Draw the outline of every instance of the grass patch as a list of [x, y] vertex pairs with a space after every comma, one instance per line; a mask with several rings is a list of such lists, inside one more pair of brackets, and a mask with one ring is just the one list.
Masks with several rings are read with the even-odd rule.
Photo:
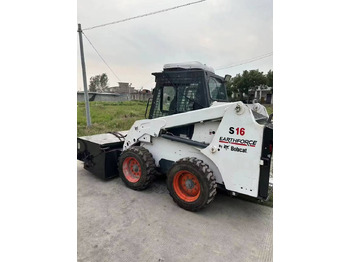
[[265, 107], [269, 115], [273, 113], [273, 105], [271, 104], [264, 104]]
[[[90, 102], [90, 111], [92, 126], [89, 128], [86, 127], [86, 123], [85, 102], [77, 102], [77, 136], [84, 136], [117, 131], [129, 130], [130, 128], [136, 120], [144, 119], [144, 115], [147, 104], [147, 102], [143, 101], [128, 101], [124, 102]], [[273, 105], [263, 105], [266, 107], [268, 114], [273, 113]]]
[[147, 102], [141, 101], [128, 101], [124, 102], [90, 102], [90, 111], [92, 126], [89, 128], [86, 127], [86, 123], [85, 102], [78, 102], [77, 107], [77, 133], [78, 137], [97, 134], [110, 132], [117, 131], [129, 130], [135, 121], [141, 119], [145, 119], [144, 115], [147, 104]]

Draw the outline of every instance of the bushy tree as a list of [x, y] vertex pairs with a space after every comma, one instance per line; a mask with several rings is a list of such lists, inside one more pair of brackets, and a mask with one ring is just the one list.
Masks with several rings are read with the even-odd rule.
[[269, 70], [266, 76], [267, 80], [267, 86], [272, 87], [273, 87], [273, 71]]
[[232, 98], [232, 94], [236, 94], [236, 99], [233, 100], [243, 100], [244, 96], [244, 95], [248, 96], [249, 90], [254, 90], [258, 88], [260, 86], [269, 86], [270, 82], [269, 81], [273, 82], [272, 81], [272, 71], [270, 70], [268, 74], [270, 78], [262, 72], [258, 70], [249, 70], [251, 71], [244, 70], [242, 74], [238, 74], [230, 80], [227, 84], [227, 88], [228, 96]]
[[107, 91], [108, 85], [108, 77], [104, 72], [103, 74], [94, 76], [90, 78], [89, 91], [92, 92], [103, 92]]

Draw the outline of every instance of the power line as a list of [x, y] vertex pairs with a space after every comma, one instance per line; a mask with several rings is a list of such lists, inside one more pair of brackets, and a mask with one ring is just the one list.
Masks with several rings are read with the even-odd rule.
[[206, 1], [207, 0], [202, 0], [198, 1], [192, 2], [185, 4], [169, 8], [145, 14], [132, 17], [116, 21], [104, 24], [82, 29], [86, 31], [87, 30], [95, 29], [96, 28], [105, 26], [119, 23], [135, 19], [139, 18], [156, 14], [169, 11], [175, 9], [187, 6], [194, 4], [195, 4]]
[[269, 53], [252, 58], [244, 60], [243, 60], [240, 62], [233, 64], [229, 66], [221, 67], [219, 67], [215, 69], [216, 71], [225, 69], [239, 66], [245, 64], [260, 60], [268, 57], [273, 55], [273, 52], [271, 52]]
[[96, 52], [102, 60], [110, 70], [120, 82], [121, 80], [119, 78], [114, 72], [111, 68], [103, 58], [91, 42], [88, 38], [84, 33], [85, 32], [82, 32], [85, 37]]

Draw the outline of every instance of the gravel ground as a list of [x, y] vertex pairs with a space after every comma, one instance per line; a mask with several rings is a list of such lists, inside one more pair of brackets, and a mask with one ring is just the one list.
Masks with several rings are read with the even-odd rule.
[[217, 195], [212, 204], [202, 211], [194, 213], [179, 208], [172, 200], [168, 193], [164, 180], [156, 180], [149, 189], [139, 192], [128, 189], [119, 178], [108, 181], [103, 181], [85, 170], [81, 162], [77, 160], [78, 200], [78, 261], [129, 261], [216, 261], [272, 261], [272, 234], [273, 208], [259, 205], [221, 194]]

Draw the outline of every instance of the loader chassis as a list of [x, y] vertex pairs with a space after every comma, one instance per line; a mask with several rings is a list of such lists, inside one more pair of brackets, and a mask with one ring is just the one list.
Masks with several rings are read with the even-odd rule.
[[[111, 166], [116, 164], [116, 160], [110, 160], [119, 158], [122, 152], [137, 146], [147, 149], [153, 157], [155, 165], [160, 172], [166, 174], [178, 160], [188, 157], [203, 161], [212, 171], [218, 184], [222, 185], [226, 190], [266, 200], [268, 191], [272, 138], [271, 124], [258, 124], [251, 110], [242, 102], [215, 104], [209, 108], [163, 117], [136, 121], [129, 131], [124, 131], [122, 139], [112, 134], [105, 134], [88, 137], [82, 137], [78, 139], [80, 150], [80, 159], [86, 163], [85, 168], [104, 178], [110, 178], [119, 174], [116, 170], [111, 175]], [[189, 138], [184, 134], [177, 136], [167, 131], [181, 125], [193, 125], [193, 134]], [[83, 149], [90, 145], [93, 150], [88, 153]], [[103, 174], [103, 166], [108, 173]]]
[[271, 119], [269, 118], [265, 108], [259, 104], [246, 105], [241, 102], [228, 103], [226, 93], [222, 78], [216, 75], [210, 70], [206, 70], [206, 66], [195, 64], [190, 66], [164, 66], [163, 73], [154, 73], [156, 80], [156, 86], [148, 119], [139, 120], [127, 131], [83, 137], [78, 138], [78, 159], [84, 161], [84, 168], [104, 179], [109, 179], [119, 175], [127, 187], [137, 190], [142, 190], [148, 187], [157, 175], [167, 175], [167, 187], [171, 196], [178, 205], [187, 210], [196, 211], [208, 205], [215, 198], [217, 185], [235, 195], [242, 194], [261, 199], [268, 199], [269, 179], [273, 136]]

